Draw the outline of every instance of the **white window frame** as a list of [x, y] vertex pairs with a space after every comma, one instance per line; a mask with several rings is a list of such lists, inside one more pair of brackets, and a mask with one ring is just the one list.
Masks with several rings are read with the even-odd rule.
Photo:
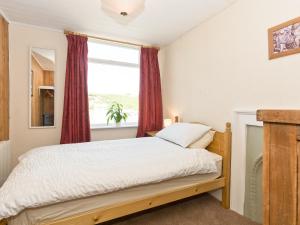
[[[114, 65], [123, 67], [127, 67], [136, 68], [140, 69], [140, 61], [137, 63], [129, 63], [120, 61], [112, 60], [100, 59], [96, 58], [88, 57], [88, 63], [103, 64], [110, 65]], [[107, 125], [108, 124], [91, 124], [90, 122], [90, 126], [92, 130], [99, 129], [108, 129], [127, 128], [137, 128], [138, 124], [138, 120], [137, 122], [128, 123], [124, 124], [120, 123], [122, 124], [120, 126], [116, 126], [111, 124]], [[95, 41], [90, 41], [88, 42], [98, 43], [107, 44], [107, 45], [124, 47], [139, 50], [139, 57], [141, 52], [139, 47], [134, 47], [126, 45], [111, 43]]]

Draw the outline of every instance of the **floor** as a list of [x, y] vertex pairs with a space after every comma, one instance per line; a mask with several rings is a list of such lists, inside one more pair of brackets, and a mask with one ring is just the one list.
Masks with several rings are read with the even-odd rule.
[[104, 223], [106, 225], [258, 225], [257, 223], [253, 222], [246, 218], [230, 210], [226, 210], [221, 207], [220, 202], [208, 194], [205, 194], [198, 197], [171, 204], [169, 205], [147, 211], [147, 212], [138, 214], [110, 222]]

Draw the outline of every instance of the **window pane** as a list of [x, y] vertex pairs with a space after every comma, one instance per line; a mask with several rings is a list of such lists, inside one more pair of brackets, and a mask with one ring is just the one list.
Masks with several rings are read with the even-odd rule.
[[[121, 66], [105, 64], [93, 63], [89, 63], [88, 72], [89, 70], [88, 79], [89, 98], [90, 116], [90, 120], [92, 125], [98, 124], [106, 124], [106, 113], [108, 108], [113, 102], [117, 102], [123, 104], [124, 108], [124, 112], [128, 113], [129, 115], [127, 120], [127, 124], [133, 123], [137, 123], [138, 119], [138, 106], [139, 84], [139, 68]], [[111, 124], [115, 124], [112, 121]]]
[[101, 43], [92, 42], [88, 42], [88, 56], [89, 58], [100, 59], [116, 61], [129, 63], [138, 64], [139, 64], [139, 49], [123, 47], [121, 46], [112, 45]]

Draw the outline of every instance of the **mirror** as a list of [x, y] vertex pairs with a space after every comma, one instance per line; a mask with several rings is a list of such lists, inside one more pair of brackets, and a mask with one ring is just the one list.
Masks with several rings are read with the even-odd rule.
[[30, 53], [30, 119], [30, 128], [54, 127], [55, 109], [54, 111], [55, 89], [54, 79], [55, 75], [55, 50], [44, 49], [40, 48], [31, 48]]

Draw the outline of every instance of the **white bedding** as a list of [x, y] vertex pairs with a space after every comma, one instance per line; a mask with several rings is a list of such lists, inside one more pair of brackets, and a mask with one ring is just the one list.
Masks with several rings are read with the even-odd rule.
[[139, 185], [159, 182], [173, 178], [199, 174], [212, 173], [217, 172], [217, 163], [222, 157], [202, 149], [191, 149], [187, 150], [179, 146], [158, 138], [148, 138], [130, 139], [110, 141], [105, 141], [77, 144], [50, 146], [35, 149], [24, 155], [20, 158], [20, 161], [0, 190], [0, 219], [10, 217], [16, 215], [23, 210], [27, 208], [33, 208], [90, 196], [107, 193]]

